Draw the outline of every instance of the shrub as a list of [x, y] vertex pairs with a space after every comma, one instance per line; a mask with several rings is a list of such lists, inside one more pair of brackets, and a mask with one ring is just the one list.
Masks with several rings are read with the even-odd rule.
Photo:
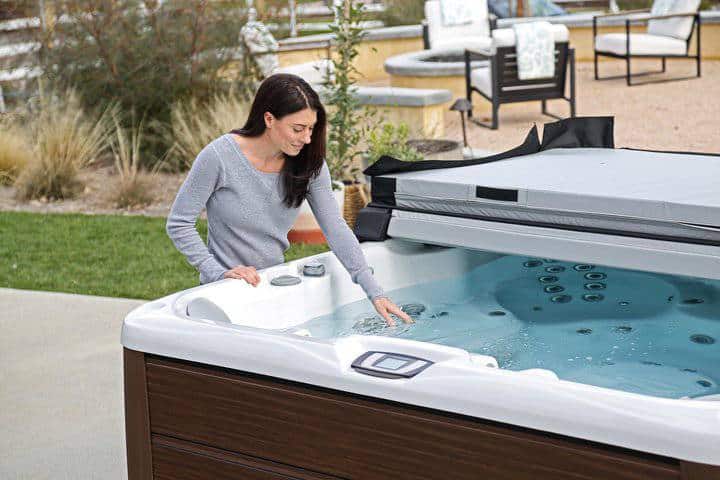
[[137, 208], [150, 204], [154, 199], [152, 188], [155, 172], [149, 173], [143, 170], [140, 166], [141, 150], [144, 125], [142, 120], [137, 127], [131, 127], [129, 137], [116, 115], [113, 119], [115, 129], [113, 142], [111, 146], [118, 175], [118, 181], [112, 193], [113, 202], [117, 208]]
[[[133, 111], [147, 118], [144, 147], [151, 155], [144, 155], [144, 161], [148, 163], [160, 157], [169, 146], [163, 143], [162, 127], [169, 122], [171, 105], [178, 100], [193, 97], [206, 101], [216, 94], [243, 83], [243, 77], [223, 75], [223, 68], [233, 61], [239, 28], [244, 21], [238, 10], [218, 2], [188, 0], [165, 2], [146, 0], [64, 0], [53, 3], [56, 17], [43, 44], [51, 47], [42, 50], [42, 61], [49, 80], [56, 90], [72, 87], [77, 89], [85, 106], [104, 106], [117, 101], [125, 112]], [[57, 21], [62, 15], [65, 21]]]
[[407, 144], [409, 133], [408, 125], [404, 123], [400, 123], [397, 127], [389, 123], [385, 123], [379, 128], [372, 131], [368, 138], [368, 148], [365, 154], [369, 164], [377, 161], [381, 156], [386, 155], [391, 156], [400, 160], [411, 161], [418, 161], [424, 158], [422, 154], [412, 147]]
[[230, 93], [216, 95], [208, 102], [202, 102], [194, 98], [188, 101], [181, 101], [174, 104], [171, 110], [171, 120], [170, 129], [166, 132], [168, 144], [172, 145], [170, 152], [170, 160], [172, 165], [182, 168], [189, 168], [197, 155], [203, 147], [219, 136], [243, 125], [249, 112], [249, 103], [240, 95]]
[[385, 9], [380, 18], [386, 26], [405, 25], [412, 25], [419, 24], [424, 18], [424, 6], [425, 0], [385, 0]]
[[0, 119], [0, 185], [13, 183], [21, 170], [29, 163], [32, 158], [32, 147], [27, 134], [20, 126], [8, 119]]
[[82, 108], [78, 96], [71, 91], [63, 97], [52, 96], [41, 99], [39, 110], [30, 119], [33, 138], [36, 143], [32, 158], [15, 182], [17, 197], [25, 200], [44, 197], [51, 200], [72, 198], [82, 191], [84, 186], [79, 177], [79, 173], [104, 153], [109, 145], [112, 124], [111, 117], [117, 108], [111, 105], [99, 115], [89, 114]]
[[356, 182], [359, 170], [356, 160], [363, 153], [359, 146], [365, 135], [367, 127], [371, 120], [372, 114], [366, 109], [362, 109], [358, 98], [353, 91], [358, 78], [361, 74], [352, 63], [359, 53], [359, 44], [363, 35], [360, 23], [364, 18], [363, 5], [353, 0], [347, 0], [333, 6], [337, 21], [330, 28], [335, 37], [335, 45], [336, 55], [332, 55], [333, 75], [327, 75], [326, 101], [329, 107], [328, 114], [327, 162], [333, 180], [349, 183]]

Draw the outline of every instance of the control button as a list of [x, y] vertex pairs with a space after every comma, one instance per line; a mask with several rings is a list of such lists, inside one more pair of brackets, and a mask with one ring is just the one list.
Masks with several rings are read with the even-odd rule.
[[323, 276], [326, 272], [325, 265], [321, 263], [308, 263], [303, 268], [303, 275], [311, 277], [319, 277]]
[[300, 284], [302, 280], [298, 277], [290, 275], [282, 275], [272, 279], [270, 283], [275, 286], [290, 286]]

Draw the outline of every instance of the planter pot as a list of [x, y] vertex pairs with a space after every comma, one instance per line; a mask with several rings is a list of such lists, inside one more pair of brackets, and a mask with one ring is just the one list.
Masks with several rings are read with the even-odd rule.
[[[298, 216], [292, 228], [288, 234], [288, 239], [290, 243], [297, 243], [320, 244], [326, 243], [326, 239], [323, 234], [315, 218], [306, 199], [300, 206]], [[344, 185], [340, 184], [335, 184], [341, 188], [332, 190], [341, 212], [343, 211], [344, 201]]]

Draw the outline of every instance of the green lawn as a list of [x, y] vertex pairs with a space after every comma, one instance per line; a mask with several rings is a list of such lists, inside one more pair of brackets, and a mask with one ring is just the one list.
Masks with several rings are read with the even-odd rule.
[[[65, 292], [94, 295], [146, 299], [153, 299], [199, 284], [197, 272], [174, 247], [165, 232], [165, 219], [134, 216], [63, 214], [38, 214], [18, 212], [0, 212], [0, 287]], [[326, 245], [293, 245], [286, 253], [286, 261], [326, 251]], [[200, 221], [197, 226], [202, 236], [206, 237], [206, 222]]]

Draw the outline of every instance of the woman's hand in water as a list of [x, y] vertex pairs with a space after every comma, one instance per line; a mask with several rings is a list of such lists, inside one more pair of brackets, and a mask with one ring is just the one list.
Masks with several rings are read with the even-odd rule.
[[396, 323], [389, 314], [394, 314], [404, 322], [407, 323], [413, 323], [413, 321], [409, 315], [403, 311], [388, 298], [380, 295], [373, 300], [373, 304], [379, 314], [385, 319], [389, 326], [395, 326]]
[[241, 279], [254, 286], [258, 285], [260, 281], [260, 277], [255, 268], [251, 266], [237, 266], [229, 270], [224, 273], [224, 278]]

